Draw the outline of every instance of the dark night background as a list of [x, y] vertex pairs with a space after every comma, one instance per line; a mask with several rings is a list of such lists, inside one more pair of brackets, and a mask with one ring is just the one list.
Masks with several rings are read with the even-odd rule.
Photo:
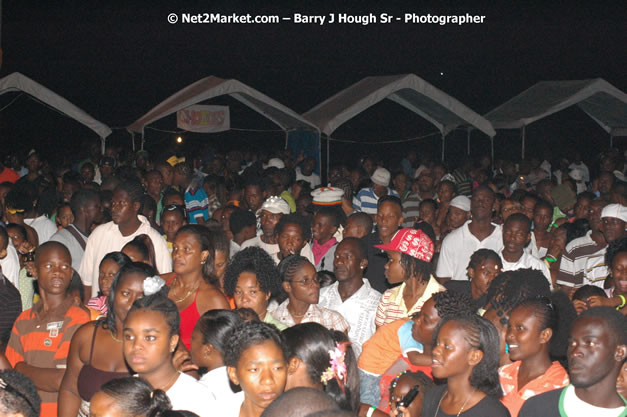
[[[126, 127], [165, 98], [189, 84], [209, 75], [238, 79], [301, 114], [332, 95], [367, 76], [414, 73], [482, 115], [540, 80], [583, 79], [601, 77], [623, 91], [627, 89], [626, 53], [627, 38], [625, 2], [554, 2], [550, 5], [534, 5], [529, 2], [507, 5], [492, 1], [474, 2], [473, 6], [460, 6], [455, 2], [360, 2], [358, 6], [295, 2], [249, 2], [241, 1], [188, 3], [185, 7], [171, 2], [49, 2], [3, 1], [1, 39], [3, 53], [2, 76], [18, 71], [58, 93], [110, 127]], [[299, 25], [288, 22], [272, 25], [170, 24], [165, 20], [169, 12], [209, 12], [289, 15], [294, 12], [315, 14], [330, 13], [363, 13], [478, 14], [487, 16], [483, 24], [416, 25], [399, 23], [365, 25]], [[2, 151], [13, 151], [36, 147], [46, 153], [77, 150], [83, 140], [97, 136], [86, 128], [23, 96], [0, 113], [0, 139]], [[577, 148], [590, 158], [609, 143], [609, 135], [579, 109], [574, 107], [535, 123], [527, 131], [529, 155], [551, 152], [553, 156], [563, 155], [566, 150]], [[336, 130], [334, 138], [367, 140], [412, 138], [437, 131], [428, 122], [392, 102], [382, 102]], [[208, 136], [186, 135], [186, 147], [208, 141], [219, 150], [248, 144], [282, 146], [284, 133], [232, 131]], [[210, 104], [231, 104], [231, 126], [239, 128], [276, 129], [275, 125], [230, 98], [211, 100]], [[403, 151], [409, 146], [439, 156], [439, 136], [405, 145], [359, 145], [362, 152]], [[495, 142], [496, 157], [520, 157], [519, 131], [500, 131]], [[465, 133], [457, 132], [447, 138], [447, 159], [462, 156], [466, 148]], [[147, 130], [148, 147], [173, 143], [173, 135]], [[486, 136], [473, 135], [473, 156], [489, 150]], [[152, 125], [169, 131], [177, 128], [174, 115]], [[122, 129], [116, 129], [110, 140], [130, 144], [130, 136]], [[332, 145], [332, 161], [343, 158], [348, 145]], [[17, 96], [13, 93], [0, 96], [0, 109]], [[614, 141], [622, 147], [622, 138]]]

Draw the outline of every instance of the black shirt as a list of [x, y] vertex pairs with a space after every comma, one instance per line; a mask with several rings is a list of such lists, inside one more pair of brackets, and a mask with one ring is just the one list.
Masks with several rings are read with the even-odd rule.
[[19, 292], [11, 282], [0, 273], [0, 351], [3, 351], [9, 340], [14, 322], [21, 313], [22, 309], [21, 297]]
[[[472, 294], [470, 281], [449, 280], [443, 285], [447, 290], [468, 295], [472, 298]], [[484, 307], [487, 303], [487, 294], [483, 294], [480, 298], [476, 300], [473, 297], [473, 309], [477, 310]]]
[[[468, 417], [511, 417], [509, 412], [505, 406], [498, 400], [490, 396], [486, 395], [483, 399], [471, 408], [462, 412], [459, 416]], [[437, 412], [439, 402], [447, 388], [447, 385], [442, 385], [434, 388], [426, 394], [423, 405], [422, 414], [423, 417], [455, 417], [456, 414], [451, 415], [444, 412], [441, 408]]]
[[369, 282], [374, 289], [382, 293], [386, 291], [390, 287], [385, 276], [384, 267], [388, 260], [387, 252], [374, 247], [376, 245], [382, 245], [383, 243], [379, 237], [377, 232], [374, 232], [362, 238], [367, 248], [367, 255], [368, 265], [365, 271], [364, 276]]

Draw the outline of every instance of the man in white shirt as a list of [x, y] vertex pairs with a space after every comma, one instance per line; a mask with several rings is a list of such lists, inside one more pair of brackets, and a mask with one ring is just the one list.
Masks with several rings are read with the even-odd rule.
[[472, 220], [461, 227], [449, 233], [442, 242], [442, 246], [436, 270], [436, 275], [441, 284], [451, 279], [456, 280], [467, 280], [467, 268], [471, 256], [477, 249], [484, 248], [491, 249], [497, 252], [503, 248], [501, 226], [491, 223], [492, 210], [495, 202], [495, 194], [488, 186], [479, 186], [474, 190], [471, 200], [471, 208]]
[[350, 326], [348, 335], [357, 358], [360, 355], [363, 343], [369, 339], [376, 331], [375, 322], [376, 309], [382, 294], [371, 287], [368, 280], [363, 278], [364, 271], [367, 266], [367, 248], [362, 240], [350, 237], [345, 239], [337, 245], [333, 266], [337, 281], [331, 285], [320, 290], [319, 305], [338, 312], [344, 317]]
[[17, 252], [13, 246], [7, 233], [4, 227], [0, 226], [2, 234], [0, 236], [0, 275], [4, 275], [17, 289], [18, 287], [19, 273], [20, 269], [19, 260]]
[[56, 241], [65, 245], [70, 252], [72, 259], [72, 266], [74, 270], [78, 271], [83, 257], [89, 235], [93, 225], [99, 223], [102, 217], [102, 209], [99, 194], [92, 190], [84, 189], [74, 194], [70, 201], [70, 205], [74, 218], [74, 222], [65, 228], [58, 231], [49, 239], [52, 241]]
[[133, 181], [120, 183], [114, 190], [111, 209], [112, 221], [102, 225], [95, 229], [89, 237], [81, 264], [78, 272], [85, 287], [85, 295], [87, 299], [96, 296], [98, 292], [99, 263], [106, 254], [115, 251], [120, 251], [124, 245], [140, 234], [146, 234], [151, 238], [155, 252], [155, 265], [161, 274], [172, 272], [172, 260], [165, 239], [153, 228], [145, 217], [138, 215], [141, 205], [140, 201], [144, 193], [140, 183]]
[[[605, 239], [608, 246], [614, 241], [627, 236], [625, 228], [627, 221], [627, 207], [620, 204], [611, 204], [604, 207], [601, 213], [601, 223], [599, 228]], [[605, 280], [609, 274], [609, 267], [605, 263], [605, 256], [607, 249], [607, 245], [601, 249], [587, 257], [583, 275], [583, 283], [604, 288], [604, 284]]]
[[316, 162], [314, 158], [309, 157], [305, 159], [302, 165], [302, 170], [300, 166], [295, 169], [296, 176], [296, 180], [303, 180], [309, 182], [311, 188], [313, 189], [321, 184], [320, 176], [314, 172]]
[[43, 214], [39, 216], [34, 218], [24, 218], [24, 223], [32, 227], [36, 231], [38, 236], [39, 244], [40, 245], [46, 242], [57, 232], [57, 228], [54, 222], [51, 221], [47, 216]]
[[525, 251], [525, 247], [529, 242], [531, 238], [531, 221], [528, 217], [521, 213], [516, 213], [509, 216], [502, 228], [503, 248], [500, 253], [503, 263], [503, 271], [510, 271], [529, 268], [541, 271], [548, 281], [552, 288], [553, 287], [549, 270], [545, 262], [537, 258]]

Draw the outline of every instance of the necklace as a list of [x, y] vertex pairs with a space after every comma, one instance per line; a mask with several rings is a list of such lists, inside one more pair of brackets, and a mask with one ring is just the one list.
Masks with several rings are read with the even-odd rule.
[[[473, 390], [466, 399], [465, 401], [456, 415], [456, 417], [459, 417], [460, 415], [463, 411], [468, 402], [476, 390], [476, 388], [473, 389]], [[441, 403], [444, 397], [448, 394], [448, 389], [442, 396], [439, 401], [438, 404], [434, 417], [438, 417], [437, 416], [439, 412]]]
[[159, 389], [163, 390], [165, 392], [170, 388], [172, 383], [179, 374], [178, 370], [169, 381]]
[[[187, 292], [185, 296], [179, 299], [174, 299], [175, 303], [180, 303], [185, 300], [194, 292], [198, 289], [199, 285], [196, 286]], [[175, 278], [172, 287], [175, 287], [177, 282], [177, 278]]]

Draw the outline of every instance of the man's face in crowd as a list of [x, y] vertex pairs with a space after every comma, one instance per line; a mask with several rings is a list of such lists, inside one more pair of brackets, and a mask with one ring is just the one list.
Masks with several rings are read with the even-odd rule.
[[601, 230], [608, 244], [612, 242], [625, 236], [625, 222], [617, 218], [613, 217], [603, 217], [601, 220]]
[[245, 189], [245, 194], [244, 198], [248, 206], [251, 211], [256, 212], [260, 208], [263, 203], [264, 197], [263, 193], [258, 185], [248, 185]]
[[490, 219], [495, 198], [493, 193], [486, 189], [480, 188], [473, 193], [471, 200], [471, 211], [473, 218], [480, 219]]
[[[583, 317], [576, 320], [571, 330], [567, 355], [569, 367], [569, 377], [572, 384], [577, 388], [586, 388], [596, 385], [609, 376], [615, 379], [615, 370], [626, 356], [626, 347], [616, 344], [617, 335], [612, 335], [608, 326], [604, 319], [597, 317]], [[616, 384], [614, 379], [612, 385]]]
[[380, 237], [385, 238], [393, 236], [403, 222], [401, 207], [394, 203], [390, 202], [385, 202], [379, 206], [376, 217], [377, 229]]

